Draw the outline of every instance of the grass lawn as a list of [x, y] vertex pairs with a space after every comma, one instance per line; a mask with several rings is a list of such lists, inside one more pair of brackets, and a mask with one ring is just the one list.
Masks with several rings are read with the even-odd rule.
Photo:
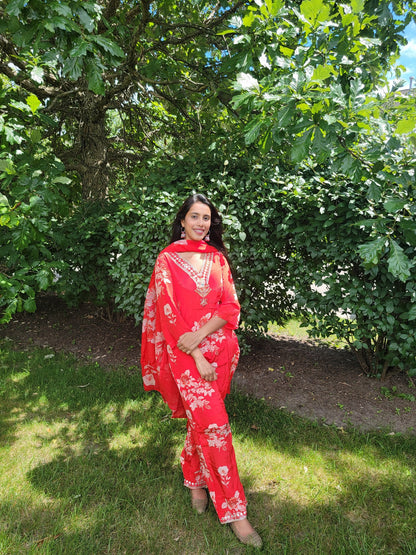
[[[204, 516], [195, 515], [190, 508], [188, 491], [183, 487], [179, 459], [185, 434], [185, 421], [169, 419], [169, 411], [158, 394], [143, 393], [138, 368], [109, 371], [96, 364], [86, 365], [69, 356], [45, 350], [15, 351], [10, 340], [0, 342], [0, 554], [66, 554], [70, 555], [127, 554], [233, 554], [254, 552], [239, 544], [228, 527], [220, 525], [212, 507]], [[249, 501], [249, 516], [264, 540], [264, 554], [416, 554], [416, 439], [378, 433], [367, 434], [320, 426], [281, 411], [269, 409], [262, 401], [251, 399], [234, 392], [227, 401], [240, 473]]]

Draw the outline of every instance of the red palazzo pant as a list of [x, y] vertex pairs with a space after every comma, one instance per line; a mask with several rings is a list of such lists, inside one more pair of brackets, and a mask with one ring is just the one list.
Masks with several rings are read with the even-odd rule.
[[216, 381], [210, 382], [202, 379], [191, 356], [184, 353], [175, 347], [169, 354], [171, 372], [178, 387], [187, 418], [187, 434], [181, 460], [185, 486], [191, 489], [207, 487], [221, 524], [246, 518], [246, 500], [243, 488], [239, 477], [228, 417], [224, 403], [225, 397], [229, 390], [230, 378], [229, 365], [217, 366], [216, 370], [218, 377]]

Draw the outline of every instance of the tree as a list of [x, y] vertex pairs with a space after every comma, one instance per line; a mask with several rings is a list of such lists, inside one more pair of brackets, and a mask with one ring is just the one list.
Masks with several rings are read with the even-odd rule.
[[[226, 99], [221, 93], [224, 76], [221, 71], [221, 52], [228, 49], [228, 40], [216, 33], [226, 28], [229, 17], [244, 5], [243, 0], [214, 2], [204, 1], [141, 1], [102, 0], [95, 2], [72, 0], [41, 1], [11, 0], [0, 9], [0, 72], [42, 103], [42, 113], [50, 117], [49, 125], [44, 121], [43, 138], [48, 138], [54, 153], [64, 164], [67, 171], [75, 172], [80, 176], [83, 199], [101, 199], [106, 197], [110, 181], [111, 170], [129, 160], [134, 164], [161, 145], [159, 141], [169, 136], [178, 137], [200, 130], [200, 114], [211, 97]], [[117, 135], [111, 135], [113, 118], [118, 118]]]
[[387, 85], [386, 72], [396, 57], [401, 39], [398, 34], [415, 15], [415, 2], [367, 2], [355, 0], [348, 4], [319, 0], [305, 0], [297, 6], [266, 0], [249, 9], [250, 13], [239, 21], [239, 40], [245, 47], [247, 61], [235, 83], [234, 107], [247, 118], [245, 136], [247, 144], [258, 144], [266, 152], [286, 155], [285, 172], [280, 171], [281, 194], [276, 203], [283, 216], [278, 228], [281, 240], [290, 243], [287, 265], [287, 287], [293, 291], [298, 310], [317, 336], [337, 335], [347, 340], [358, 356], [364, 370], [371, 374], [385, 374], [388, 368], [397, 367], [416, 373], [414, 322], [416, 315], [416, 288], [415, 157], [416, 133], [415, 97], [404, 98], [380, 88]]

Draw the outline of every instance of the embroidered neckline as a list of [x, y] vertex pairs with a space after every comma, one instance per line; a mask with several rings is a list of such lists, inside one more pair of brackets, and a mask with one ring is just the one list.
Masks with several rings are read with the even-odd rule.
[[173, 260], [181, 269], [187, 273], [189, 277], [193, 280], [196, 286], [195, 292], [201, 297], [201, 306], [205, 306], [207, 303], [207, 296], [211, 290], [209, 286], [209, 277], [210, 277], [213, 260], [213, 253], [206, 253], [204, 257], [204, 262], [199, 272], [194, 268], [190, 262], [175, 252], [170, 253], [170, 255]]

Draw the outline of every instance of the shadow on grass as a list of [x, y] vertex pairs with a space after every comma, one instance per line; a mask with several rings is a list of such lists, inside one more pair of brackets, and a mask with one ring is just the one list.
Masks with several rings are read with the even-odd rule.
[[[36, 461], [26, 473], [26, 478], [38, 496], [35, 501], [26, 494], [6, 493], [3, 497], [0, 551], [6, 553], [28, 552], [96, 554], [103, 553], [148, 553], [191, 554], [246, 553], [250, 551], [237, 542], [228, 527], [221, 527], [212, 506], [202, 519], [191, 512], [188, 491], [183, 486], [178, 456], [185, 434], [185, 421], [169, 420], [169, 411], [158, 394], [143, 393], [138, 369], [107, 372], [96, 365], [82, 366], [74, 359], [46, 351], [35, 351], [28, 353], [2, 353], [1, 418], [1, 445], [5, 448], [18, 441], [22, 425], [44, 427], [34, 431], [39, 451], [51, 449], [44, 462]], [[264, 402], [233, 392], [226, 402], [234, 434], [240, 449], [249, 449], [253, 458], [259, 457], [264, 447], [302, 465], [306, 451], [317, 452], [334, 481], [330, 495], [302, 497], [281, 486], [283, 471], [277, 470], [275, 482], [258, 484], [263, 477], [243, 470], [241, 475], [249, 500], [249, 515], [264, 538], [266, 553], [395, 553], [414, 553], [416, 549], [412, 531], [416, 525], [414, 513], [409, 516], [408, 509], [416, 498], [415, 480], [403, 480], [402, 466], [416, 467], [416, 439], [378, 434], [365, 434], [319, 426], [284, 412], [271, 409]], [[397, 480], [391, 473], [385, 476], [373, 473], [369, 466], [356, 475], [349, 472], [351, 457], [365, 451], [379, 462], [398, 466]], [[45, 425], [51, 425], [51, 433], [43, 432]], [[318, 479], [310, 488], [320, 488]]]

